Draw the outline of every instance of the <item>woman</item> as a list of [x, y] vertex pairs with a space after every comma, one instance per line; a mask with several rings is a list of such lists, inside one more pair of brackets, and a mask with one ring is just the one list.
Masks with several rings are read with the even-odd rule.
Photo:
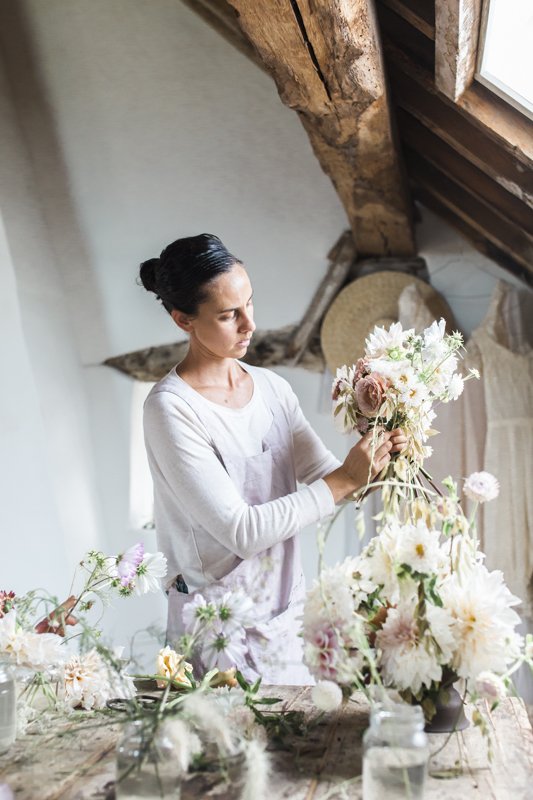
[[[229, 253], [217, 236], [204, 234], [177, 240], [164, 249], [159, 258], [142, 263], [140, 275], [144, 288], [155, 293], [178, 327], [189, 335], [189, 351], [182, 362], [154, 386], [146, 401], [144, 419], [147, 452], [154, 483], [155, 521], [159, 548], [167, 555], [170, 576], [167, 639], [171, 643], [184, 633], [183, 610], [200, 593], [208, 599], [230, 589], [241, 589], [254, 601], [254, 625], [248, 628], [239, 667], [249, 679], [262, 675], [266, 682], [289, 684], [313, 682], [303, 663], [298, 621], [305, 591], [297, 533], [303, 528], [333, 514], [336, 504], [367, 483], [369, 471], [375, 475], [404, 444], [402, 431], [384, 432], [372, 465], [370, 436], [363, 437], [351, 450], [342, 464], [327, 450], [308, 424], [288, 383], [271, 371], [241, 364], [255, 329], [251, 284], [242, 262]], [[307, 485], [297, 492], [297, 481]]]

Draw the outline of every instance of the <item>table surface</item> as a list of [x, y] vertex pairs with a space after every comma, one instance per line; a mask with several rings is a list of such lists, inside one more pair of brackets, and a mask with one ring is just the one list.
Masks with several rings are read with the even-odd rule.
[[[486, 741], [473, 726], [451, 736], [445, 748], [432, 758], [425, 796], [426, 800], [467, 800], [472, 797], [487, 800], [533, 800], [533, 734], [524, 705], [517, 698], [507, 698], [491, 715], [493, 758], [489, 761]], [[118, 728], [98, 727], [88, 718], [87, 725], [61, 736], [51, 732], [20, 737], [7, 754], [0, 756], [0, 783], [8, 783], [18, 800], [112, 800], [114, 796], [115, 747], [119, 732]], [[356, 695], [339, 710], [326, 715], [290, 748], [272, 750], [270, 754], [272, 767], [269, 788], [269, 800], [325, 800], [331, 798], [360, 800], [362, 793], [361, 781], [357, 777], [361, 771], [361, 736], [368, 723], [368, 706], [363, 696]], [[213, 774], [195, 773], [182, 789], [182, 800], [197, 800], [215, 797], [219, 800], [233, 800], [234, 794], [224, 788]], [[310, 696], [310, 687], [266, 687], [264, 695], [283, 698], [283, 707], [316, 715]], [[431, 753], [435, 753], [447, 739], [444, 734], [429, 736]], [[464, 766], [460, 775], [450, 778], [441, 777], [459, 763]]]

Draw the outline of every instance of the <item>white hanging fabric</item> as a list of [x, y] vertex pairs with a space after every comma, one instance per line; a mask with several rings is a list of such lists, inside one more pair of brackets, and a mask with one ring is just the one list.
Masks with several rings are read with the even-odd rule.
[[[533, 535], [532, 474], [531, 459], [533, 452], [533, 326], [527, 324], [533, 315], [533, 293], [526, 289], [520, 290], [502, 282], [496, 285], [484, 320], [473, 333], [466, 346], [465, 369], [476, 368], [481, 372], [481, 381], [468, 380], [463, 394], [458, 401], [438, 406], [435, 425], [441, 434], [430, 441], [435, 451], [426, 464], [429, 471], [439, 483], [447, 475], [461, 479], [476, 471], [485, 470], [494, 474], [500, 482], [500, 496], [478, 514], [478, 530], [488, 569], [502, 569], [510, 589], [523, 600], [522, 616], [533, 618]], [[431, 323], [431, 313], [414, 287], [407, 287], [399, 301], [400, 320], [405, 327], [414, 327], [418, 332]]]

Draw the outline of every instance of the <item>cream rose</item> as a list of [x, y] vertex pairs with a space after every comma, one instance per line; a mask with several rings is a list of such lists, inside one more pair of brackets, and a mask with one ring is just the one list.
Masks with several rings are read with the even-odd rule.
[[[185, 672], [192, 672], [192, 665], [185, 661], [184, 657], [168, 646], [160, 650], [157, 657], [157, 674], [167, 679], [183, 684], [187, 686], [191, 686], [190, 681]], [[157, 681], [158, 687], [164, 689], [169, 680]]]

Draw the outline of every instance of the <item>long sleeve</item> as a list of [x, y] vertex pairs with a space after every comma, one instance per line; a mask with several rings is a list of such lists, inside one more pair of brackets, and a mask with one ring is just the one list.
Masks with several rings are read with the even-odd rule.
[[[201, 529], [234, 555], [244, 559], [294, 535], [304, 527], [334, 512], [334, 502], [330, 490], [323, 480], [311, 480], [309, 486], [280, 498], [258, 505], [249, 505], [243, 500], [216, 454], [206, 430], [202, 427], [192, 411], [176, 396], [167, 392], [158, 392], [150, 396], [146, 402], [144, 419], [146, 445], [158, 500], [159, 516], [156, 520], [156, 527], [170, 530], [178, 528], [177, 519], [172, 519], [174, 509], [178, 509], [181, 519], [185, 510], [191, 531]], [[311, 470], [301, 470], [308, 478], [318, 471], [324, 458], [312, 459]], [[297, 435], [309, 442], [309, 434], [301, 423]]]

